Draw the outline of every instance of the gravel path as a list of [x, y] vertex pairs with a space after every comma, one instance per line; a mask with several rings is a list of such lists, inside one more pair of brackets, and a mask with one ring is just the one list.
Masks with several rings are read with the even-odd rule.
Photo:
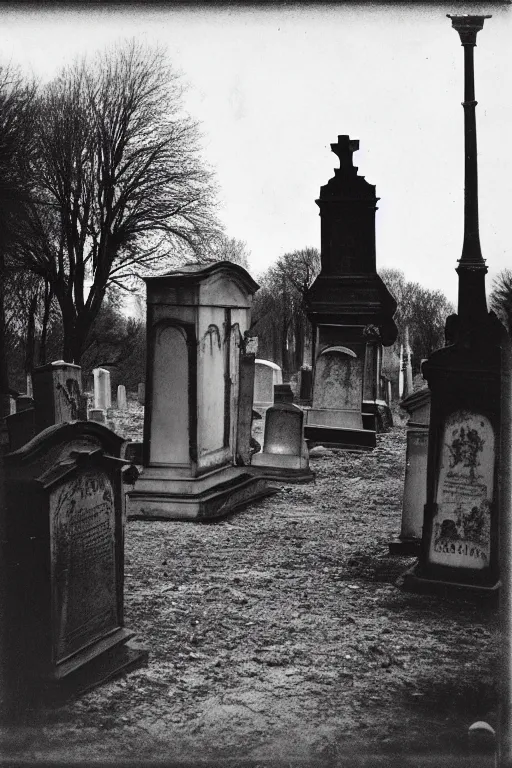
[[[45, 712], [28, 726], [4, 731], [4, 764], [59, 760], [69, 765], [82, 761], [149, 764], [153, 761], [260, 768], [294, 765], [321, 766], [419, 765], [411, 756], [452, 755], [451, 765], [470, 765], [466, 730], [473, 721], [483, 719], [495, 724], [495, 662], [498, 649], [495, 611], [466, 602], [403, 593], [395, 585], [396, 579], [414, 560], [389, 556], [387, 542], [399, 532], [405, 449], [405, 429], [398, 427], [379, 437], [377, 449], [369, 453], [326, 451], [311, 461], [317, 482], [302, 486], [283, 486], [278, 494], [215, 524], [132, 520], [127, 523], [125, 583], [126, 623], [149, 650], [148, 664], [59, 708]], [[475, 765], [493, 765], [490, 758], [481, 758]]]

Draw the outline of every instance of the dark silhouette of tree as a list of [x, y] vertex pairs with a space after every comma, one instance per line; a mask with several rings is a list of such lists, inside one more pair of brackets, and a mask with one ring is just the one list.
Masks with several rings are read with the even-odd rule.
[[215, 193], [211, 174], [200, 160], [198, 125], [182, 113], [180, 81], [167, 63], [163, 52], [132, 42], [109, 51], [90, 62], [85, 60], [65, 70], [40, 93], [35, 134], [37, 157], [33, 165], [36, 193], [17, 253], [18, 262], [47, 280], [60, 307], [64, 332], [62, 357], [79, 364], [92, 326], [110, 286], [129, 288], [135, 279], [150, 270], [161, 268], [203, 248], [218, 230], [214, 215]]
[[489, 298], [489, 308], [494, 311], [510, 333], [512, 332], [512, 271], [509, 269], [503, 269], [496, 277], [493, 281]]
[[9, 413], [7, 399], [5, 395], [9, 390], [9, 375], [6, 339], [5, 303], [7, 274], [9, 267], [9, 255], [18, 231], [19, 223], [23, 219], [31, 185], [31, 177], [28, 171], [34, 146], [34, 113], [35, 84], [26, 82], [18, 70], [11, 66], [0, 66], [0, 373], [1, 417]]
[[320, 270], [320, 255], [317, 249], [308, 247], [282, 255], [259, 279], [262, 288], [255, 294], [252, 317], [252, 332], [259, 337], [258, 355], [267, 357], [280, 364], [286, 372], [298, 370], [304, 361], [305, 346], [311, 341], [311, 330], [305, 307], [305, 295]]
[[385, 268], [379, 271], [380, 276], [396, 300], [398, 305], [394, 318], [398, 331], [398, 337], [393, 349], [396, 353], [405, 340], [405, 328], [409, 327], [409, 339], [413, 355], [412, 359], [414, 372], [419, 372], [421, 360], [426, 358], [434, 351], [444, 345], [444, 329], [447, 316], [455, 311], [453, 306], [440, 290], [433, 290], [423, 287], [418, 283], [406, 281], [404, 274], [401, 270]]

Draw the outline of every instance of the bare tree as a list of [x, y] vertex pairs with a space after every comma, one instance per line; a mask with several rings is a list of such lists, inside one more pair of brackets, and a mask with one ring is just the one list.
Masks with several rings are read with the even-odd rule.
[[[9, 390], [9, 375], [6, 348], [5, 291], [9, 253], [18, 231], [18, 226], [24, 215], [26, 203], [30, 190], [31, 177], [28, 171], [34, 144], [33, 138], [35, 83], [26, 83], [17, 69], [10, 66], [0, 66], [0, 395], [5, 395]], [[0, 417], [8, 414], [6, 399], [1, 397]]]
[[394, 319], [399, 331], [398, 338], [395, 344], [395, 350], [399, 350], [399, 345], [405, 341], [405, 327], [409, 328], [411, 345], [413, 352], [413, 362], [415, 370], [419, 370], [421, 359], [427, 358], [433, 351], [444, 345], [444, 329], [447, 316], [454, 312], [454, 307], [440, 290], [432, 290], [424, 287], [417, 283], [406, 281], [403, 271], [385, 268], [378, 272], [398, 304]]
[[512, 271], [509, 269], [503, 269], [496, 277], [493, 282], [489, 300], [490, 309], [496, 313], [496, 314], [503, 323], [509, 332], [512, 332]]
[[261, 288], [255, 296], [253, 315], [253, 326], [260, 339], [261, 354], [267, 354], [276, 362], [280, 362], [285, 370], [296, 370], [302, 365], [306, 343], [310, 340], [311, 331], [305, 308], [305, 295], [320, 270], [320, 255], [316, 248], [306, 248], [284, 254], [260, 278]]
[[220, 261], [225, 260], [239, 265], [249, 271], [249, 264], [250, 252], [245, 241], [221, 233], [208, 244], [207, 250], [198, 254], [196, 259], [200, 262]]
[[41, 93], [36, 131], [37, 157], [34, 166], [37, 192], [17, 255], [21, 264], [46, 278], [60, 306], [64, 330], [63, 359], [78, 363], [93, 322], [98, 313], [107, 290], [113, 285], [128, 288], [133, 279], [187, 252], [200, 250], [208, 239], [218, 233], [214, 215], [215, 191], [211, 174], [200, 160], [198, 125], [181, 112], [181, 84], [161, 51], [131, 42], [97, 57], [92, 63], [85, 60], [66, 70]]

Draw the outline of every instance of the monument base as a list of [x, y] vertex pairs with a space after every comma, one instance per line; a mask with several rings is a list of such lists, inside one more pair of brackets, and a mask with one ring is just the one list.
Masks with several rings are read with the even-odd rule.
[[278, 488], [269, 486], [263, 478], [248, 472], [246, 467], [240, 468], [230, 466], [218, 469], [199, 477], [169, 477], [170, 468], [145, 467], [132, 489], [127, 494], [127, 518], [132, 519], [204, 520], [224, 516], [249, 505], [253, 502], [277, 492]]
[[106, 650], [83, 663], [67, 675], [52, 683], [48, 689], [48, 695], [54, 699], [64, 699], [72, 696], [81, 695], [113, 678], [147, 662], [148, 654], [147, 649], [139, 647], [126, 641], [135, 634], [122, 629], [126, 633], [123, 641], [119, 644]]
[[253, 455], [251, 466], [246, 468], [254, 474], [262, 476], [266, 478], [279, 480], [288, 483], [304, 483], [311, 482], [315, 479], [315, 475], [309, 467], [309, 463], [306, 458], [293, 455], [265, 453], [261, 452]]
[[450, 582], [437, 579], [428, 578], [422, 575], [420, 567], [417, 562], [401, 576], [397, 581], [397, 585], [405, 591], [423, 594], [437, 595], [443, 597], [462, 597], [472, 599], [477, 599], [484, 598], [488, 600], [498, 598], [500, 582], [487, 585], [469, 584], [461, 582]]
[[146, 663], [148, 656], [148, 650], [129, 642], [134, 636], [134, 632], [123, 628], [119, 628], [107, 636], [101, 638], [91, 645], [77, 652], [60, 664], [56, 665], [50, 673], [40, 676], [34, 677], [29, 674], [27, 678], [5, 681], [1, 711], [1, 719], [7, 722], [20, 720], [26, 716], [30, 717], [30, 712], [41, 707], [60, 705], [70, 698], [78, 696], [136, 667]]
[[401, 538], [399, 537], [389, 542], [389, 553], [392, 555], [401, 555], [405, 556], [409, 555], [414, 556], [419, 556], [421, 540], [416, 538]]
[[306, 425], [304, 428], [304, 437], [308, 443], [313, 443], [327, 447], [342, 448], [364, 450], [371, 450], [376, 447], [376, 432], [372, 430], [336, 428], [312, 425]]

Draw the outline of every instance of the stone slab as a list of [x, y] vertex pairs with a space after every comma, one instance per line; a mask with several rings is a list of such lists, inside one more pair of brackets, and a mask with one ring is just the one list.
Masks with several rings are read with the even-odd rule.
[[169, 478], [149, 467], [142, 472], [133, 490], [128, 492], [126, 501], [127, 515], [128, 519], [205, 520], [224, 516], [267, 496], [274, 494], [278, 489], [268, 485], [262, 477], [253, 475], [245, 470], [232, 467], [217, 470], [199, 478]]
[[328, 447], [351, 448], [370, 450], [376, 447], [376, 432], [371, 430], [341, 429], [309, 425], [304, 426], [304, 436], [306, 441]]

